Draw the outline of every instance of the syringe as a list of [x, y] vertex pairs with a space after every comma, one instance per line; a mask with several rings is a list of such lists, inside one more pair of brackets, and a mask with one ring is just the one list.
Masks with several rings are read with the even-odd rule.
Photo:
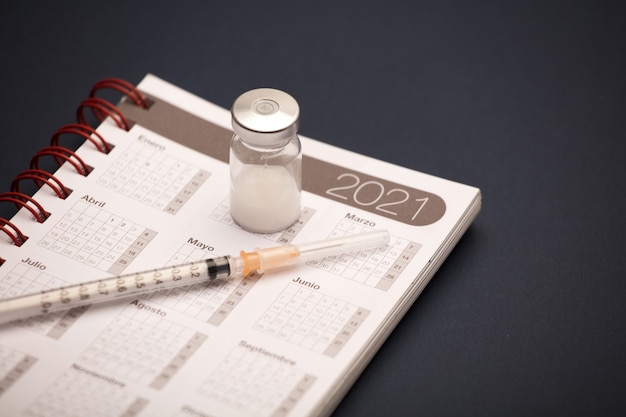
[[168, 288], [227, 278], [236, 274], [246, 276], [252, 272], [262, 273], [268, 270], [285, 267], [312, 260], [334, 255], [379, 247], [388, 244], [390, 237], [388, 231], [382, 230], [328, 239], [306, 244], [280, 246], [247, 252], [241, 251], [239, 257], [229, 255], [173, 266], [101, 279], [42, 291], [37, 293], [0, 300], [0, 324], [33, 316], [45, 314], [81, 306], [119, 299]]

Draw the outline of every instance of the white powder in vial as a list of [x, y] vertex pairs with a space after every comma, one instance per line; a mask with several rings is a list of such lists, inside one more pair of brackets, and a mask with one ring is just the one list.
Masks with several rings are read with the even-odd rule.
[[292, 175], [283, 166], [272, 166], [246, 165], [239, 173], [231, 184], [231, 192], [230, 211], [233, 218], [240, 226], [253, 232], [270, 233], [285, 229], [296, 221], [300, 214], [300, 192]]

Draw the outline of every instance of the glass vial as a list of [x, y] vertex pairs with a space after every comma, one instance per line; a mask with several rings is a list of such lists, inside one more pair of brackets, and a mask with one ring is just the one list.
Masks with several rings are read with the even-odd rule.
[[230, 210], [232, 218], [243, 228], [254, 232], [271, 233], [286, 229], [298, 219], [301, 209], [301, 170], [302, 162], [301, 145], [297, 133], [299, 122], [299, 106], [295, 99], [283, 91], [267, 88], [261, 88], [246, 92], [236, 99], [231, 109], [233, 133], [230, 150]]

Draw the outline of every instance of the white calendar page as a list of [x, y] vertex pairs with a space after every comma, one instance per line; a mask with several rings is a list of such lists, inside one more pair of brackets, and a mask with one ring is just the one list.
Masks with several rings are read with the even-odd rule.
[[385, 247], [313, 260], [291, 269], [175, 288], [123, 300], [26, 319], [0, 326], [0, 414], [15, 416], [313, 416], [329, 415], [393, 327], [414, 301], [480, 209], [480, 190], [382, 162], [302, 136], [304, 189], [300, 219], [286, 230], [272, 234], [254, 234], [241, 229], [229, 216], [229, 169], [223, 153], [228, 146], [229, 112], [149, 74], [138, 86], [154, 103], [150, 110], [133, 113], [124, 102], [119, 105], [135, 123], [129, 131], [120, 130], [108, 119], [97, 129], [115, 148], [106, 155], [86, 142], [77, 152], [94, 170], [86, 177], [77, 174], [70, 165], [63, 165], [56, 174], [73, 192], [63, 201], [44, 185], [34, 196], [52, 215], [40, 225], [23, 209], [12, 220], [29, 238], [19, 249], [0, 234], [0, 297], [5, 298], [93, 279], [284, 244], [299, 243], [387, 228], [392, 238]]

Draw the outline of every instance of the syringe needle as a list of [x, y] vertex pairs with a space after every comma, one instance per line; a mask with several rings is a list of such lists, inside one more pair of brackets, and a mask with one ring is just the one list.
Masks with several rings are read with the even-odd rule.
[[0, 300], [0, 324], [15, 320], [64, 310], [80, 306], [109, 301], [173, 287], [227, 278], [235, 274], [247, 275], [252, 271], [262, 272], [332, 255], [373, 248], [385, 245], [389, 242], [389, 233], [384, 230], [340, 237], [301, 245], [287, 245], [263, 249], [256, 249], [251, 252], [241, 251], [239, 257], [229, 255], [173, 266], [101, 279], [43, 291], [37, 293]]

